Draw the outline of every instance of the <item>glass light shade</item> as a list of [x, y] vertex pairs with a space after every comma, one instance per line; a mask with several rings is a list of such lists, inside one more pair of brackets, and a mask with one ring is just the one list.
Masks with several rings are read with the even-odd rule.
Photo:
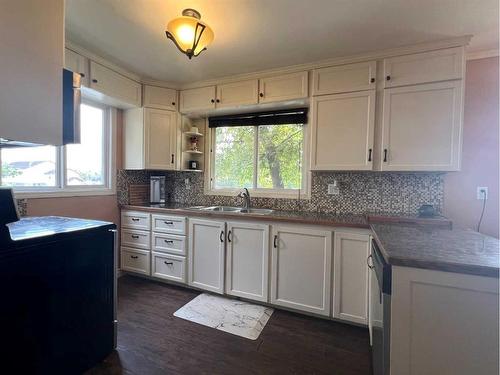
[[183, 16], [174, 19], [168, 23], [166, 32], [168, 38], [173, 40], [177, 47], [190, 58], [193, 56], [197, 56], [214, 40], [214, 34], [211, 28], [200, 20], [194, 17], [187, 16]]

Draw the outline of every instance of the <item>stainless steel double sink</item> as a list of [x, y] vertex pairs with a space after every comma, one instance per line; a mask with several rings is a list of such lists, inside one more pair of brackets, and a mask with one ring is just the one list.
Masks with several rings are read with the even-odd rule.
[[266, 215], [270, 214], [274, 212], [274, 210], [270, 209], [255, 208], [245, 209], [240, 207], [224, 206], [195, 206], [193, 207], [189, 207], [190, 210], [204, 211], [213, 212], [223, 212], [228, 213], [247, 214]]

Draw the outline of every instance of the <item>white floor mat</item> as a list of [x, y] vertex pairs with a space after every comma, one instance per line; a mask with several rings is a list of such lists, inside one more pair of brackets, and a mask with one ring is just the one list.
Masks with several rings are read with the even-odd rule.
[[174, 313], [174, 316], [213, 328], [236, 335], [253, 340], [257, 339], [274, 311], [274, 309], [267, 307], [214, 295], [203, 293], [192, 300]]

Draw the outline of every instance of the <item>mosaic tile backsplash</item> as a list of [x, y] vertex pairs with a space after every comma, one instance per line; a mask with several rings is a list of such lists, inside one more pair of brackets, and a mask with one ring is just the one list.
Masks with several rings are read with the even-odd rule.
[[[345, 213], [360, 214], [370, 212], [375, 212], [389, 214], [415, 214], [422, 204], [431, 204], [436, 208], [437, 212], [441, 212], [444, 197], [443, 180], [444, 174], [440, 173], [351, 172], [312, 172], [311, 199], [298, 199], [252, 198], [252, 207], [270, 208], [278, 210], [311, 211], [340, 214]], [[166, 175], [166, 189], [169, 201], [181, 203], [188, 205], [242, 205], [242, 199], [234, 197], [210, 195], [204, 195], [203, 186], [204, 182], [203, 173], [187, 172], [170, 172], [119, 170], [117, 178], [117, 193], [119, 204], [128, 204], [128, 187], [132, 184], [149, 184], [149, 176], [154, 175]], [[327, 184], [332, 183], [335, 178], [340, 189], [340, 195], [335, 196], [327, 194]], [[185, 178], [190, 179], [189, 190], [185, 183]]]

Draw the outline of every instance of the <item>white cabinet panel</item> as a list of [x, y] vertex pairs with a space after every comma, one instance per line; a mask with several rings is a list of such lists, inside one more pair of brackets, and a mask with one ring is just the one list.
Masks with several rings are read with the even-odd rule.
[[90, 88], [109, 97], [130, 105], [137, 107], [141, 107], [141, 97], [142, 91], [141, 84], [126, 77], [108, 68], [93, 61], [90, 61]]
[[197, 88], [185, 90], [180, 91], [180, 112], [183, 113], [196, 112], [214, 109], [215, 107], [216, 90], [215, 86], [209, 86], [207, 87]]
[[225, 223], [217, 221], [208, 220], [190, 219], [189, 222], [189, 267], [188, 275], [189, 285], [217, 293], [224, 294], [224, 273]]
[[182, 235], [186, 234], [186, 217], [168, 215], [164, 215], [152, 214], [152, 225], [153, 231], [157, 232], [161, 232]]
[[330, 306], [332, 235], [331, 231], [304, 229], [295, 227], [273, 226], [272, 272], [271, 291], [271, 303], [278, 305], [327, 316], [330, 314]]
[[226, 289], [227, 294], [255, 300], [267, 302], [268, 297], [269, 249], [269, 226], [267, 225], [236, 222], [227, 222], [227, 229]]
[[280, 101], [304, 98], [308, 96], [308, 71], [303, 72], [293, 73], [265, 78], [259, 80], [259, 103], [263, 103]]
[[151, 227], [151, 223], [150, 218], [151, 218], [151, 214], [147, 212], [133, 211], [121, 211], [121, 227], [124, 228], [142, 230], [149, 231]]
[[312, 95], [319, 95], [341, 93], [374, 89], [376, 85], [376, 61], [365, 62], [317, 69], [313, 70], [313, 84]]
[[81, 85], [84, 86], [89, 87], [89, 60], [85, 57], [71, 50], [66, 48], [65, 51], [65, 68], [81, 75]]
[[143, 105], [144, 107], [169, 110], [175, 111], [177, 108], [177, 91], [172, 89], [154, 86], [144, 85]]
[[368, 324], [368, 278], [369, 276], [367, 263], [367, 259], [370, 253], [370, 236], [361, 234], [346, 232], [335, 232], [334, 237], [334, 263], [333, 312], [334, 318], [362, 324]]
[[219, 85], [217, 87], [216, 108], [235, 107], [243, 105], [258, 104], [258, 80], [248, 80], [244, 81], [235, 82]]
[[186, 281], [186, 276], [185, 272], [186, 264], [185, 257], [160, 253], [152, 252], [151, 257], [151, 275], [154, 277], [185, 283]]
[[386, 89], [384, 91], [382, 121], [382, 142], [381, 169], [399, 171], [455, 171], [460, 169], [460, 164], [462, 137], [462, 124], [463, 102], [462, 96], [463, 84], [461, 80]]
[[384, 73], [385, 87], [392, 87], [422, 83], [426, 83], [463, 78], [465, 70], [464, 47], [451, 48], [439, 50], [384, 59]]
[[312, 107], [311, 162], [311, 169], [316, 170], [372, 170], [375, 108], [375, 90], [350, 93], [322, 96], [313, 98]]
[[126, 271], [133, 272], [146, 275], [150, 275], [150, 251], [142, 250], [135, 249], [121, 246], [121, 269]]

